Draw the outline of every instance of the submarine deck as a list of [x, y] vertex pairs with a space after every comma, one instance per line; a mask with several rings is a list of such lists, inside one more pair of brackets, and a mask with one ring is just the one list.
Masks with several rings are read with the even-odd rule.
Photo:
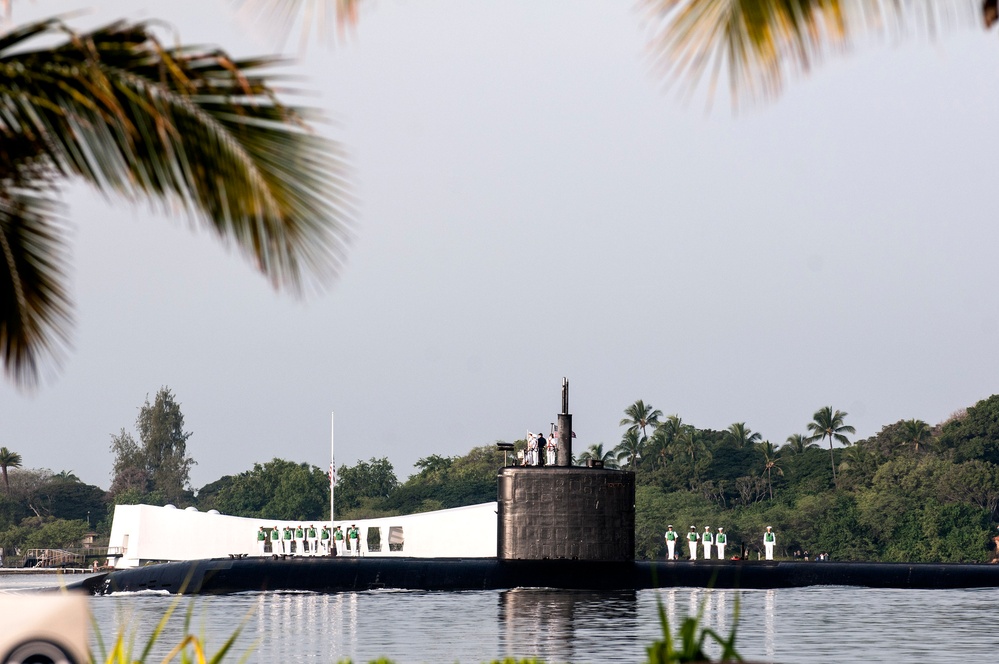
[[612, 562], [568, 560], [500, 560], [493, 558], [265, 558], [212, 559], [162, 563], [96, 575], [73, 585], [94, 594], [150, 590], [189, 594], [217, 594], [273, 590], [328, 592], [360, 591], [385, 588], [442, 591], [506, 589], [520, 587], [539, 587], [576, 590], [601, 590], [697, 587], [763, 589], [829, 585], [878, 588], [931, 589], [999, 587], [999, 566], [986, 564], [765, 561], [660, 561]]

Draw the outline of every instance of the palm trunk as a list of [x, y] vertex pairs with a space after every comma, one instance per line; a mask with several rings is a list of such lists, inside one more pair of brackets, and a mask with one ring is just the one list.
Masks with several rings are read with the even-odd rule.
[[830, 450], [831, 466], [834, 485], [836, 485], [836, 478], [835, 465], [833, 451], [832, 440], [833, 440], [831, 435], [829, 436], [830, 444]]

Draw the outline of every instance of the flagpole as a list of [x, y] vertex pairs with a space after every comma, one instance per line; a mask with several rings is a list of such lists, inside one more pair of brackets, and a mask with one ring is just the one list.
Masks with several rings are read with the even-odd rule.
[[336, 488], [336, 456], [333, 452], [333, 413], [331, 410], [330, 415], [330, 530], [333, 530], [333, 493]]

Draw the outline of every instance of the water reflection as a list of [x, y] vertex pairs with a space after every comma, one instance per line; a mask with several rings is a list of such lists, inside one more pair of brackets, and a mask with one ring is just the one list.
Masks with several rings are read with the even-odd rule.
[[498, 612], [500, 635], [499, 651], [511, 656], [539, 658], [548, 661], [592, 661], [593, 653], [607, 647], [609, 628], [616, 627], [626, 634], [634, 630], [638, 621], [638, 594], [634, 591], [599, 592], [544, 589], [513, 589], [499, 593]]
[[776, 629], [775, 625], [776, 605], [776, 591], [773, 589], [765, 590], [763, 614], [763, 639], [764, 651], [769, 659], [774, 659], [776, 655]]
[[[601, 593], [541, 590], [435, 592], [386, 590], [336, 594], [270, 592], [183, 598], [149, 661], [161, 661], [183, 636], [182, 623], [189, 608], [193, 609], [192, 632], [206, 636], [213, 654], [242, 623], [233, 662], [252, 646], [249, 662], [335, 662], [345, 658], [364, 663], [384, 656], [399, 664], [454, 662], [470, 664], [508, 657], [539, 657], [548, 662], [631, 664], [644, 660], [646, 645], [661, 637], [656, 603], [661, 602], [675, 633], [683, 619], [703, 608], [702, 623], [726, 637], [734, 624], [735, 606], [740, 605], [736, 649], [748, 661], [773, 661], [803, 664], [941, 661], [941, 652], [954, 661], [977, 661], [995, 654], [994, 608], [999, 602], [999, 589], [920, 591], [831, 587], [736, 591], [677, 588], [620, 593]], [[120, 630], [136, 640], [136, 654], [162, 615], [178, 600], [174, 596], [140, 593], [90, 599], [95, 621], [108, 646]], [[51, 584], [49, 579], [0, 577], [0, 592]], [[720, 649], [708, 647], [715, 659]]]

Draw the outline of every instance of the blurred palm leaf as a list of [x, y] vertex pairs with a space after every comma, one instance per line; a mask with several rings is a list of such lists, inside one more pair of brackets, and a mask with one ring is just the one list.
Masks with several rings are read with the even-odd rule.
[[913, 33], [925, 33], [933, 37], [942, 27], [970, 22], [980, 15], [980, 0], [643, 0], [653, 27], [652, 50], [656, 68], [669, 80], [677, 82], [687, 97], [707, 78], [711, 99], [723, 74], [727, 76], [733, 104], [737, 106], [741, 99], [773, 98], [781, 91], [789, 75], [806, 73], [828, 53], [844, 49], [861, 36], [893, 39]]
[[[0, 37], [0, 325], [0, 354], [6, 373], [21, 387], [35, 383], [43, 357], [58, 359], [67, 338], [71, 312], [65, 283], [63, 235], [55, 216], [56, 187], [69, 177], [81, 178], [101, 192], [134, 201], [154, 201], [167, 211], [182, 210], [248, 257], [275, 287], [301, 293], [309, 276], [318, 286], [339, 268], [352, 214], [338, 145], [309, 131], [310, 112], [281, 104], [263, 72], [279, 62], [271, 58], [232, 61], [224, 52], [186, 47], [163, 49], [146, 24], [116, 23], [87, 34], [74, 33], [56, 19], [20, 27]], [[31, 51], [32, 39], [63, 35], [65, 42]]]
[[294, 27], [299, 25], [302, 44], [306, 41], [313, 30], [320, 39], [328, 38], [333, 32], [332, 28], [336, 26], [336, 32], [342, 37], [346, 30], [355, 25], [358, 17], [358, 10], [361, 0], [231, 0], [234, 5], [254, 20], [277, 34], [281, 42], [285, 41]]

